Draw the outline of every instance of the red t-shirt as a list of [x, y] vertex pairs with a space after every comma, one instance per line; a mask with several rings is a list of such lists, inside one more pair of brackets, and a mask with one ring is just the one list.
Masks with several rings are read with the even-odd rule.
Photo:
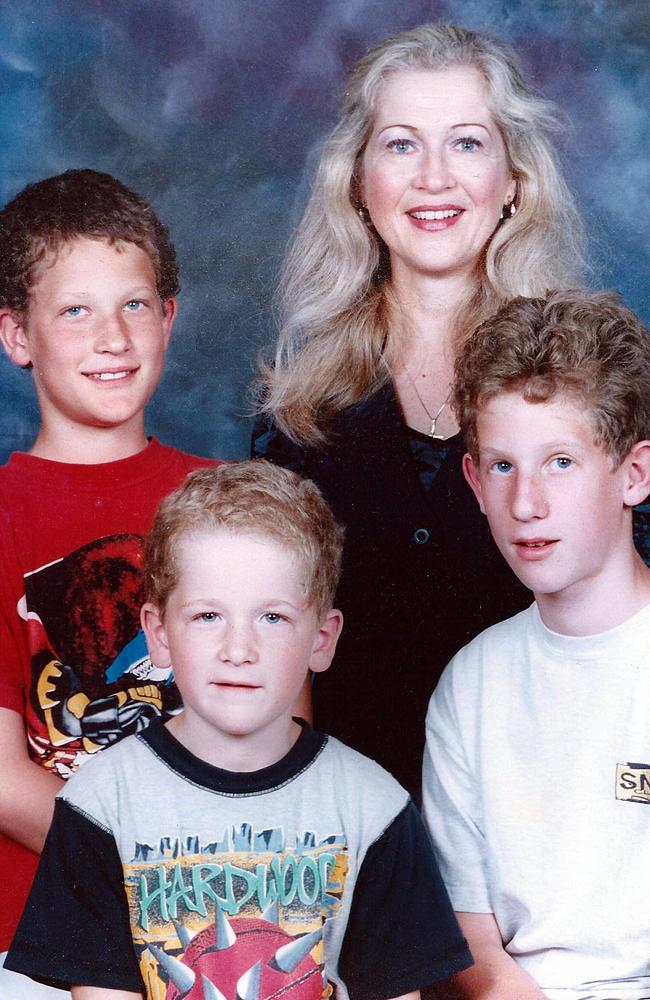
[[[0, 473], [0, 706], [17, 711], [24, 717], [30, 754], [36, 762], [65, 778], [91, 754], [179, 708], [179, 698], [169, 672], [153, 666], [148, 658], [139, 619], [143, 541], [159, 501], [182, 483], [189, 470], [213, 463], [152, 441], [142, 452], [119, 461], [95, 465], [64, 464], [15, 452]], [[0, 835], [0, 952], [9, 946], [39, 858], [17, 843]]]

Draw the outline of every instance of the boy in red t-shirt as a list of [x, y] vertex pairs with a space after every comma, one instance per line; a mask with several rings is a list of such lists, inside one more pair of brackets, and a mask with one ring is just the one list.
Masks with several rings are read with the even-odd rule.
[[[0, 791], [0, 953], [6, 951], [26, 897], [62, 781], [90, 755], [180, 708], [170, 668], [162, 670], [151, 663], [140, 629], [142, 539], [160, 499], [181, 483], [190, 470], [210, 462], [164, 446], [144, 435], [144, 408], [158, 384], [175, 315], [178, 274], [173, 244], [148, 203], [109, 175], [90, 170], [71, 170], [27, 187], [0, 212], [0, 340], [12, 363], [31, 370], [43, 422], [29, 453], [14, 453], [0, 472], [0, 751], [4, 764]], [[13, 997], [66, 996], [4, 971], [0, 954], [0, 995]]]

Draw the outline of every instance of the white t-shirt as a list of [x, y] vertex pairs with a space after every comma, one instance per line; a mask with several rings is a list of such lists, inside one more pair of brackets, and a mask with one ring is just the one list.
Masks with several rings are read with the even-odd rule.
[[424, 812], [455, 911], [494, 912], [507, 951], [551, 999], [622, 998], [633, 1000], [650, 997], [650, 604], [619, 627], [595, 636], [569, 637], [546, 629], [535, 606], [483, 632], [450, 662], [431, 700], [427, 718], [427, 744], [424, 763]]

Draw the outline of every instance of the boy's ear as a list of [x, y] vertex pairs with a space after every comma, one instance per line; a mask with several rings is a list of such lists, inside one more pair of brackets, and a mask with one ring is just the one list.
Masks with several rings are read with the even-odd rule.
[[0, 340], [6, 353], [13, 363], [20, 367], [28, 367], [31, 363], [28, 340], [25, 329], [23, 316], [16, 311], [9, 308], [0, 309]]
[[310, 670], [314, 672], [323, 672], [329, 667], [334, 655], [338, 639], [342, 629], [343, 621], [342, 612], [336, 609], [331, 609], [321, 622], [312, 650], [309, 663]]
[[163, 327], [165, 350], [168, 346], [173, 326], [178, 311], [177, 302], [175, 298], [166, 299], [162, 304], [163, 312]]
[[462, 467], [465, 478], [472, 490], [478, 501], [481, 512], [485, 515], [478, 465], [474, 461], [469, 453], [465, 453], [462, 460]]
[[145, 635], [150, 658], [153, 664], [158, 667], [166, 668], [171, 666], [171, 657], [164, 624], [159, 612], [155, 605], [150, 602], [146, 602], [141, 609], [140, 617], [141, 625]]
[[624, 502], [626, 506], [632, 507], [644, 501], [650, 493], [650, 440], [642, 440], [634, 445], [624, 460], [623, 465], [625, 470], [624, 487]]

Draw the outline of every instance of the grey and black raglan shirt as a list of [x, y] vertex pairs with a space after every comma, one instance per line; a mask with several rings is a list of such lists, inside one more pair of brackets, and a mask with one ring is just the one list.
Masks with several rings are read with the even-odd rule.
[[88, 763], [60, 793], [36, 880], [6, 965], [53, 986], [89, 985], [140, 992], [149, 1000], [252, 1000], [275, 997], [285, 1000], [319, 1000], [334, 993], [338, 1000], [376, 1000], [397, 996], [449, 976], [471, 964], [471, 957], [453, 914], [417, 810], [397, 782], [375, 763], [305, 725], [294, 747], [276, 765], [251, 773], [235, 773], [216, 768], [191, 755], [161, 724], [153, 723], [146, 731], [126, 739]]

